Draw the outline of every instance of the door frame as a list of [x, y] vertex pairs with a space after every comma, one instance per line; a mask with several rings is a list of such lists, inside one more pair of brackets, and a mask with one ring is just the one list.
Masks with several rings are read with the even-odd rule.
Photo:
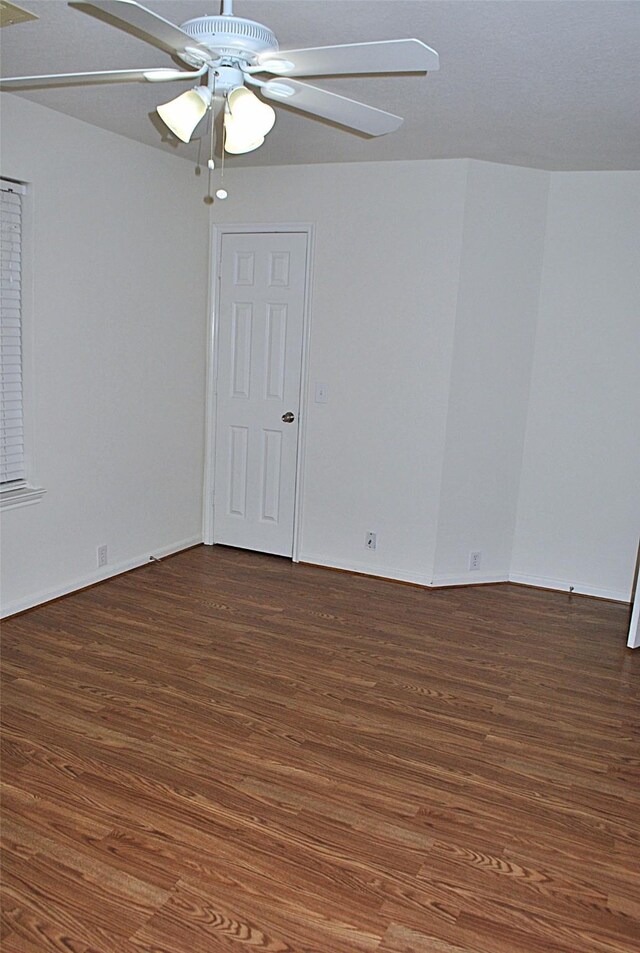
[[203, 507], [203, 540], [206, 545], [214, 545], [215, 511], [214, 507], [216, 462], [217, 373], [220, 299], [221, 258], [223, 237], [228, 234], [276, 234], [299, 233], [306, 235], [306, 263], [303, 313], [301, 367], [296, 465], [292, 561], [298, 563], [301, 547], [301, 540], [306, 444], [306, 425], [308, 406], [308, 389], [311, 322], [311, 302], [315, 237], [315, 226], [311, 223], [226, 223], [211, 225], [210, 253], [206, 379], [205, 457]]
[[631, 649], [636, 649], [640, 648], [640, 545], [639, 543], [631, 595], [632, 612], [631, 615], [628, 636], [627, 647]]

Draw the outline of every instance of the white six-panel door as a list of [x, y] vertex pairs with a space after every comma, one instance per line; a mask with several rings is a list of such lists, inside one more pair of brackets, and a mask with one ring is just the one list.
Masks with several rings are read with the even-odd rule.
[[306, 272], [307, 235], [303, 233], [223, 234], [220, 269], [216, 411], [214, 522], [214, 542], [291, 557], [293, 544], [302, 347]]

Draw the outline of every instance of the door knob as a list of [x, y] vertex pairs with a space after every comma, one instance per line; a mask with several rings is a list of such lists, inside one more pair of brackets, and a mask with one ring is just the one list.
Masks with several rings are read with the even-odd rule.
[[289, 411], [282, 415], [282, 421], [286, 423], [290, 423], [294, 422], [295, 418], [294, 414], [293, 413]]

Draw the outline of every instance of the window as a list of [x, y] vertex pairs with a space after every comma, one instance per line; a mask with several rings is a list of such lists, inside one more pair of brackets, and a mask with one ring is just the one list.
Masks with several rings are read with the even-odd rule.
[[27, 480], [24, 433], [22, 269], [23, 265], [23, 198], [26, 193], [25, 185], [0, 178], [0, 507], [14, 506], [37, 501], [44, 491], [30, 487]]

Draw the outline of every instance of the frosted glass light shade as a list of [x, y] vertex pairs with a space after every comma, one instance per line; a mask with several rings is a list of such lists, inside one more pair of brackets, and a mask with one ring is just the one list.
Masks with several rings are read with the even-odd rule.
[[163, 121], [174, 134], [185, 143], [189, 142], [196, 127], [205, 114], [211, 102], [212, 96], [211, 92], [206, 86], [199, 86], [182, 94], [173, 100], [157, 107], [157, 112]]
[[275, 112], [272, 107], [262, 102], [249, 90], [244, 87], [238, 87], [230, 92], [227, 98], [227, 108], [224, 119], [225, 131], [225, 151], [234, 154], [250, 152], [262, 145], [264, 138], [273, 127], [275, 120]]
[[259, 148], [264, 142], [264, 136], [252, 139], [242, 135], [236, 136], [232, 133], [231, 135], [227, 129], [225, 135], [225, 151], [230, 154], [244, 154]]

